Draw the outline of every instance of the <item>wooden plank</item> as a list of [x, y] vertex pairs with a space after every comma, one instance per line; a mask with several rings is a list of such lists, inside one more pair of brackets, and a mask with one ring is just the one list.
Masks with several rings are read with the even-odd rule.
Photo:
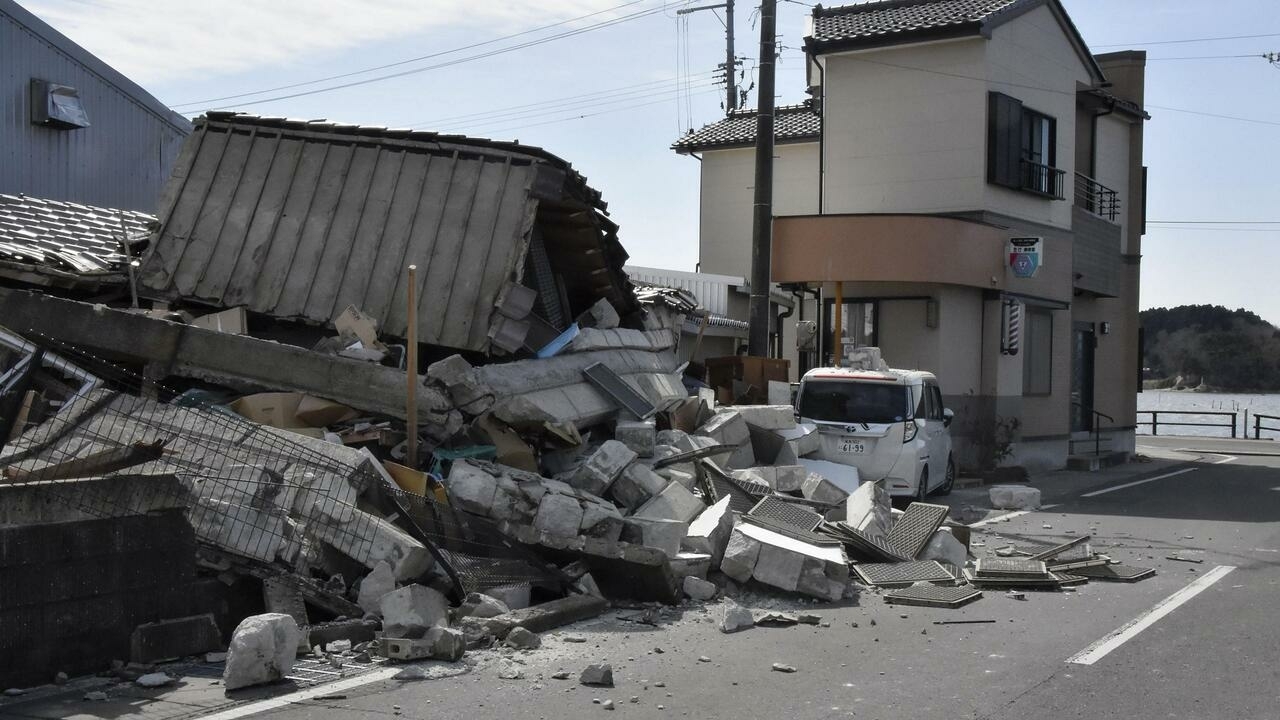
[[533, 179], [533, 169], [527, 166], [513, 165], [510, 169], [493, 227], [490, 232], [491, 239], [488, 251], [482, 266], [485, 270], [470, 316], [468, 345], [484, 347], [496, 300], [507, 283], [522, 277], [536, 215], [537, 201], [529, 195], [528, 188]]
[[[394, 307], [397, 288], [402, 288], [401, 272], [421, 204], [426, 202], [425, 190], [429, 178], [439, 172], [438, 164], [448, 161], [439, 157], [420, 153], [406, 153], [403, 158], [401, 170], [392, 194], [391, 203], [380, 241], [374, 253], [369, 280], [359, 301], [349, 300], [378, 321], [380, 330], [386, 331], [388, 319]], [[403, 336], [397, 330], [396, 337]]]
[[316, 320], [329, 321], [336, 317], [333, 307], [340, 292], [345, 270], [358, 237], [357, 233], [367, 206], [381, 154], [376, 147], [357, 146], [354, 150], [347, 176], [331, 227], [316, 268], [314, 281], [308, 289], [303, 308], [306, 316]]
[[261, 312], [272, 312], [288, 272], [316, 191], [330, 146], [326, 143], [308, 143], [303, 145], [299, 162], [279, 221], [266, 249], [262, 265], [258, 268], [252, 293], [246, 298], [251, 309]]
[[330, 317], [335, 317], [349, 305], [362, 308], [366, 291], [371, 283], [380, 279], [372, 274], [381, 246], [392, 240], [384, 235], [407, 153], [382, 149], [375, 174], [370, 182], [370, 188], [363, 215], [352, 242], [349, 256], [342, 269], [342, 273], [337, 284], [339, 290], [329, 311]]
[[253, 138], [244, 170], [233, 196], [216, 247], [206, 263], [195, 287], [195, 296], [221, 302], [224, 292], [236, 267], [254, 217], [262, 198], [266, 182], [280, 145], [278, 137], [257, 135]]
[[[481, 178], [481, 160], [474, 158], [458, 157], [443, 208], [438, 217], [433, 242], [429, 248], [415, 245], [411, 248], [406, 259], [419, 266], [419, 307], [422, 316], [433, 318], [433, 322], [420, 324], [420, 343], [442, 344], [444, 326], [457, 320], [446, 316], [449, 295], [454, 284], [457, 280], [458, 262], [477, 188]], [[405, 320], [403, 314], [391, 318], [397, 327], [405, 327]]]
[[191, 297], [209, 259], [218, 251], [218, 243], [231, 205], [244, 173], [253, 139], [251, 135], [236, 132], [228, 137], [219, 165], [204, 196], [201, 209], [186, 243], [179, 265], [175, 268], [170, 285], [178, 294]]
[[[310, 287], [314, 284], [321, 256], [327, 243], [343, 196], [347, 190], [347, 178], [354, 155], [354, 147], [350, 145], [331, 145], [296, 248], [272, 312], [279, 317], [307, 317], [305, 303]], [[327, 322], [330, 318], [310, 318]]]
[[277, 146], [271, 167], [267, 174], [264, 187], [233, 270], [228, 274], [226, 287], [219, 293], [227, 306], [236, 306], [248, 303], [259, 274], [265, 265], [266, 257], [297, 176], [304, 145], [298, 141], [276, 138]]

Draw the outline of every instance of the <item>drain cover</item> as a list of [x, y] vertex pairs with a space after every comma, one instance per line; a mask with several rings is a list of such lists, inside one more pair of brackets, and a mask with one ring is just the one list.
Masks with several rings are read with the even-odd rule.
[[822, 526], [832, 537], [836, 537], [843, 542], [857, 559], [875, 562], [901, 562], [905, 560], [896, 550], [888, 546], [882, 541], [868, 535], [844, 522], [837, 522]]
[[1087, 543], [1090, 538], [1088, 534], [1066, 542], [1043, 550], [1031, 556], [1033, 560], [1048, 560], [1058, 557], [1069, 550], [1083, 543]]
[[1155, 569], [1117, 564], [1076, 569], [1072, 573], [1092, 579], [1123, 582], [1135, 582], [1154, 575]]
[[748, 513], [748, 515], [769, 520], [807, 532], [812, 532], [824, 521], [821, 515], [805, 507], [789, 502], [775, 495], [768, 495], [760, 500]]
[[1065, 587], [1087, 584], [1090, 578], [1078, 575], [1062, 572], [1051, 572], [1050, 574], [1057, 580], [1060, 586]]
[[924, 584], [920, 584], [889, 592], [883, 597], [886, 603], [932, 607], [956, 608], [978, 599], [982, 596], [981, 592], [971, 586], [952, 587]]
[[829, 536], [815, 532], [804, 530], [799, 527], [766, 517], [755, 516], [748, 514], [740, 516], [742, 521], [800, 541], [808, 544], [827, 547], [841, 547], [842, 543], [838, 540]]
[[964, 569], [964, 576], [971, 583], [982, 587], [1001, 588], [1021, 588], [1054, 589], [1058, 587], [1058, 582], [1051, 574], [1046, 573], [1042, 576], [980, 576], [968, 569]]
[[896, 549], [903, 557], [914, 558], [920, 553], [946, 517], [949, 510], [948, 506], [916, 502], [909, 505], [901, 518], [896, 522], [886, 538], [887, 544]]
[[1047, 569], [1044, 561], [1027, 558], [997, 558], [979, 558], [976, 564], [976, 575], [980, 577], [1004, 577], [1047, 576]]
[[1052, 571], [1068, 571], [1083, 568], [1105, 566], [1111, 561], [1105, 557], [1099, 556], [1081, 560], [1069, 561], [1060, 561], [1060, 558], [1050, 562], [1048, 567]]
[[865, 584], [878, 586], [895, 585], [907, 585], [917, 582], [952, 582], [956, 579], [944, 569], [942, 565], [935, 561], [912, 561], [897, 563], [863, 563], [854, 565], [853, 570]]

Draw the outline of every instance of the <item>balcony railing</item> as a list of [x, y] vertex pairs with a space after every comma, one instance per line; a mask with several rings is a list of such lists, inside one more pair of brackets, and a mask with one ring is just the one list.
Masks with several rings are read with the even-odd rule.
[[1021, 174], [1021, 189], [1056, 199], [1064, 199], [1063, 189], [1065, 172], [1054, 167], [1022, 160], [1020, 164]]
[[1101, 218], [1114, 222], [1119, 212], [1119, 200], [1117, 191], [1110, 189], [1087, 176], [1077, 172], [1075, 176], [1075, 205], [1080, 207]]

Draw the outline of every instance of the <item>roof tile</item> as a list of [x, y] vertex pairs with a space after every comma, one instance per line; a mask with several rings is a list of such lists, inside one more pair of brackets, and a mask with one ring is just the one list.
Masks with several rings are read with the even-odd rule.
[[[757, 110], [739, 110], [732, 113], [726, 118], [706, 126], [681, 138], [671, 147], [679, 152], [691, 152], [705, 149], [752, 145], [755, 141]], [[808, 104], [777, 107], [775, 118], [775, 142], [799, 141], [818, 138], [821, 130], [821, 118]]]
[[922, 31], [982, 23], [995, 14], [1031, 0], [883, 0], [881, 1], [814, 10], [813, 32], [809, 43], [817, 45], [867, 39], [891, 39]]
[[[132, 242], [147, 238], [155, 221], [155, 216], [140, 212], [112, 209], [18, 195], [0, 194], [0, 261], [32, 262], [61, 270], [82, 271], [90, 265], [116, 269], [123, 260], [118, 243], [121, 219]], [[67, 256], [88, 258], [89, 263], [69, 261]]]

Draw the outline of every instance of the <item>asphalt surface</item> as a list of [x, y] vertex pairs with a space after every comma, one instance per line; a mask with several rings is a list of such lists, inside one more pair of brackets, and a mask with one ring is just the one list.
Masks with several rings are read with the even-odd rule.
[[[1095, 474], [1063, 473], [1038, 481], [1049, 509], [990, 524], [974, 535], [976, 556], [1023, 538], [1061, 541], [1093, 530], [1093, 547], [1123, 562], [1157, 568], [1157, 576], [1137, 583], [1092, 583], [1070, 593], [1029, 593], [1023, 602], [989, 590], [981, 600], [957, 610], [893, 607], [871, 592], [837, 605], [813, 605], [757, 595], [744, 604], [759, 609], [805, 610], [819, 613], [828, 626], [758, 627], [728, 636], [715, 629], [721, 603], [691, 604], [664, 612], [656, 627], [626, 620], [639, 612], [625, 609], [546, 635], [541, 649], [523, 652], [484, 651], [468, 655], [456, 676], [425, 680], [387, 680], [262, 713], [269, 718], [575, 718], [611, 712], [592, 700], [613, 700], [615, 715], [636, 718], [1030, 718], [1275, 718], [1280, 716], [1280, 690], [1276, 668], [1280, 628], [1274, 617], [1280, 581], [1280, 457], [1231, 453], [1220, 447], [1187, 465], [1186, 438], [1174, 448], [1155, 443], [1138, 450], [1163, 458], [1150, 464], [1149, 482], [1099, 493], [1137, 480], [1132, 467]], [[1219, 566], [1235, 568], [1090, 666], [1067, 662], [1074, 656]], [[610, 661], [617, 686], [599, 689], [578, 685], [577, 675], [588, 663]], [[982, 504], [983, 488], [957, 491], [947, 500], [955, 507]], [[933, 620], [992, 619], [992, 624], [934, 625]], [[500, 679], [501, 669], [518, 667], [522, 678]], [[796, 673], [774, 672], [772, 663], [793, 665]], [[1191, 563], [1166, 559], [1175, 553], [1203, 562]], [[551, 678], [561, 670], [572, 673], [568, 681]]]

